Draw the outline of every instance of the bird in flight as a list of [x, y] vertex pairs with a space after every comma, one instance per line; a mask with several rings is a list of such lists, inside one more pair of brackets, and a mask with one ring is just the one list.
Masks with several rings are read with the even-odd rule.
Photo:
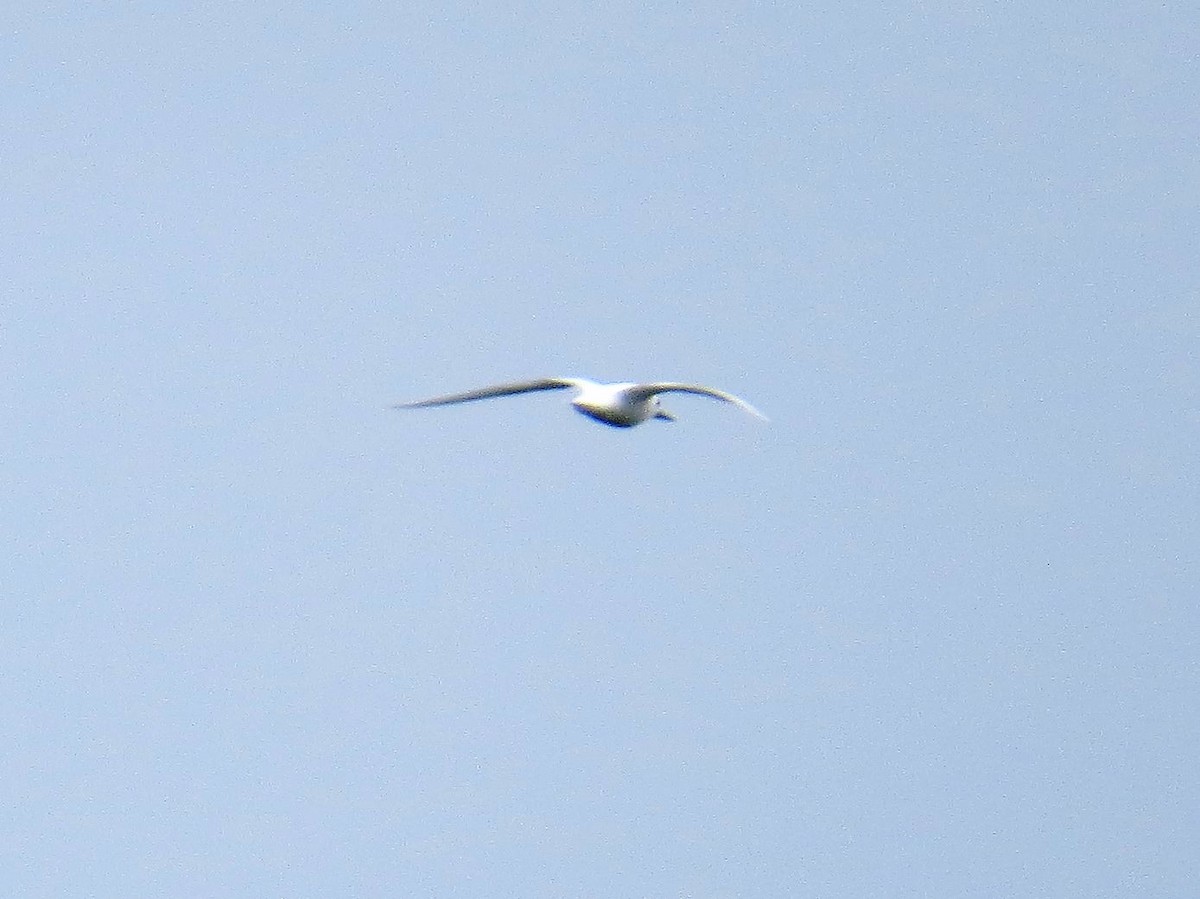
[[570, 388], [576, 391], [571, 403], [577, 411], [599, 422], [616, 427], [628, 428], [651, 419], [675, 421], [675, 417], [660, 406], [659, 394], [673, 392], [707, 396], [732, 404], [765, 421], [765, 416], [751, 405], [735, 395], [709, 387], [673, 382], [629, 383], [603, 384], [580, 378], [543, 378], [493, 385], [473, 390], [395, 405], [394, 408], [418, 408], [445, 405], [524, 393]]

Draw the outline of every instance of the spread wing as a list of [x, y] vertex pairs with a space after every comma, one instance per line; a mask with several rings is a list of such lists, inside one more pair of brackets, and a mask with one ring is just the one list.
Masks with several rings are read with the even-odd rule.
[[444, 405], [530, 392], [559, 389], [579, 386], [578, 380], [573, 378], [544, 378], [532, 380], [506, 383], [484, 387], [473, 390], [416, 401], [397, 404], [393, 408], [417, 408]]
[[643, 400], [660, 393], [674, 392], [708, 396], [737, 406], [747, 412], [765, 421], [769, 419], [749, 403], [733, 394], [710, 387], [672, 382], [656, 382], [637, 385], [627, 391], [631, 399]]

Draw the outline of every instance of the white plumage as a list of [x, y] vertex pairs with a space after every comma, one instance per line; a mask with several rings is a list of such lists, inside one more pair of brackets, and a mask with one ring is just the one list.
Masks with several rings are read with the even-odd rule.
[[580, 378], [543, 378], [532, 380], [493, 385], [459, 393], [399, 404], [394, 408], [418, 408], [452, 404], [523, 393], [570, 388], [577, 392], [570, 402], [576, 410], [600, 422], [617, 427], [631, 427], [653, 418], [674, 421], [674, 416], [663, 409], [659, 400], [659, 394], [673, 392], [707, 396], [732, 404], [765, 421], [764, 415], [747, 402], [732, 394], [710, 387], [673, 382], [603, 384]]

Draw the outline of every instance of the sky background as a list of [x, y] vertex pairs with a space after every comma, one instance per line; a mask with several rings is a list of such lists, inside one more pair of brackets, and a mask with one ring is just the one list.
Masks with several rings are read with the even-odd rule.
[[[0, 409], [0, 715], [0, 863], [6, 896], [912, 896], [1183, 897], [1200, 885], [1200, 489], [1196, 470], [1200, 422], [1200, 14], [1186, 4], [1112, 3], [394, 4], [348, 3], [12, 3], [0, 16]], [[772, 417], [768, 425], [701, 397], [669, 397], [679, 422], [610, 430], [575, 414], [557, 392], [436, 410], [394, 411], [389, 403], [503, 380], [547, 375], [699, 381], [742, 394]]]

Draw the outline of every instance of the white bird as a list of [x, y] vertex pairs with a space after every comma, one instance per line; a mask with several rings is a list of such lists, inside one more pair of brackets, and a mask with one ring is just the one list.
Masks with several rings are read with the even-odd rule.
[[768, 419], [751, 405], [735, 395], [709, 387], [672, 382], [602, 384], [580, 378], [544, 378], [534, 380], [498, 384], [469, 391], [395, 405], [394, 408], [415, 408], [437, 406], [530, 392], [571, 388], [577, 392], [570, 403], [577, 411], [602, 423], [617, 427], [628, 428], [654, 418], [674, 422], [674, 416], [662, 408], [658, 394], [673, 392], [703, 395], [730, 403], [763, 420]]

